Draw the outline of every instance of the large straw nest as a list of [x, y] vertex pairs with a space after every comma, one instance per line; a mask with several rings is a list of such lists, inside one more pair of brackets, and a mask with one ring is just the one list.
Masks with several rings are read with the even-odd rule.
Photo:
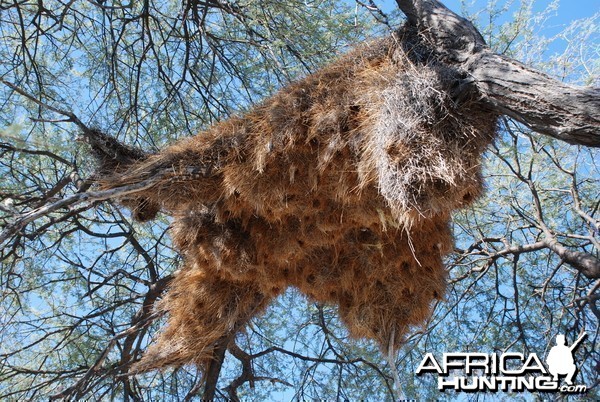
[[430, 314], [433, 302], [444, 296], [446, 275], [441, 259], [453, 247], [449, 223], [451, 212], [472, 202], [481, 193], [481, 154], [495, 135], [496, 115], [472, 97], [452, 96], [463, 75], [440, 62], [419, 43], [413, 32], [401, 31], [389, 38], [366, 44], [318, 72], [288, 86], [241, 117], [229, 118], [194, 137], [182, 140], [159, 153], [122, 166], [102, 183], [108, 188], [157, 178], [155, 186], [123, 201], [141, 219], [150, 219], [159, 209], [173, 216], [172, 238], [185, 261], [159, 308], [168, 313], [168, 324], [134, 369], [140, 371], [193, 362], [206, 368], [217, 344], [231, 337], [289, 286], [295, 286], [314, 301], [335, 304], [351, 335], [376, 340], [382, 347], [399, 346], [408, 330], [424, 322]]

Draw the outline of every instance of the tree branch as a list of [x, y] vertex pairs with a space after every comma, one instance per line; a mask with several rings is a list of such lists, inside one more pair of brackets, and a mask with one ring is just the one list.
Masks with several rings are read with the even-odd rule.
[[467, 76], [462, 86], [463, 90], [470, 89], [477, 89], [483, 101], [501, 114], [511, 117], [535, 131], [569, 143], [595, 147], [600, 147], [600, 91], [596, 88], [586, 88], [567, 85], [517, 61], [494, 53], [486, 45], [482, 36], [470, 22], [452, 12], [437, 0], [397, 0], [398, 7], [406, 14], [409, 24], [417, 28], [423, 41], [435, 51], [443, 61], [453, 64]]
[[28, 224], [59, 209], [79, 204], [83, 202], [92, 202], [106, 200], [112, 198], [118, 198], [150, 188], [163, 176], [159, 174], [147, 180], [137, 183], [101, 191], [93, 191], [82, 193], [78, 193], [20, 215], [12, 224], [7, 225], [0, 234], [0, 246], [13, 235], [21, 230]]
[[519, 62], [502, 55], [495, 54], [487, 50], [469, 64], [468, 69], [474, 83], [485, 101], [501, 113], [510, 117], [524, 124], [536, 132], [573, 144], [595, 147], [600, 147], [600, 90], [596, 88], [575, 87], [565, 84]]
[[[111, 136], [107, 135], [96, 129], [91, 128], [82, 122], [76, 114], [70, 111], [55, 107], [37, 98], [37, 97], [14, 84], [0, 78], [0, 82], [7, 86], [19, 94], [40, 106], [53, 112], [66, 117], [62, 122], [70, 122], [75, 124], [81, 131], [86, 142], [91, 146], [96, 158], [109, 167], [119, 163], [125, 163], [142, 158], [146, 155], [142, 150], [124, 145]], [[113, 163], [104, 162], [109, 161]]]

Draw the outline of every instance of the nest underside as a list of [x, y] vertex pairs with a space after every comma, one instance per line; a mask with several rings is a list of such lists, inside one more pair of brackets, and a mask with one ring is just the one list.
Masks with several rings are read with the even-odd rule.
[[159, 209], [174, 217], [171, 235], [185, 261], [159, 307], [168, 313], [168, 324], [133, 370], [142, 371], [193, 362], [205, 368], [212, 358], [216, 343], [241, 331], [251, 318], [265, 310], [270, 301], [292, 285], [314, 301], [336, 305], [351, 336], [376, 340], [383, 348], [398, 347], [411, 327], [421, 325], [430, 315], [433, 302], [444, 296], [446, 275], [442, 259], [453, 247], [449, 223], [451, 211], [470, 204], [481, 192], [481, 155], [494, 136], [497, 116], [471, 96], [458, 101], [451, 94], [462, 75], [432, 57], [399, 35], [360, 47], [323, 70], [288, 86], [241, 117], [234, 117], [132, 165], [103, 181], [108, 188], [159, 177], [153, 187], [123, 201], [140, 219], [152, 218]]

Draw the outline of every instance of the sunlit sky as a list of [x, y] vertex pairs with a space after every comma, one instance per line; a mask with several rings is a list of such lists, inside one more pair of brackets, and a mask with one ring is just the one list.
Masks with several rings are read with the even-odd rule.
[[[559, 32], [567, 26], [571, 21], [582, 18], [589, 17], [600, 12], [600, 0], [564, 0], [560, 1], [552, 0], [536, 0], [533, 4], [533, 11], [539, 12], [544, 10], [553, 3], [558, 3], [558, 9], [554, 12], [554, 16], [547, 22], [548, 35], [554, 34]], [[497, 9], [510, 3], [510, 12], [505, 16], [506, 20], [510, 18], [513, 12], [517, 10], [523, 0], [467, 0], [465, 2], [467, 9], [471, 14], [485, 8], [490, 4], [495, 4]], [[456, 13], [461, 14], [462, 6], [462, 0], [441, 0], [444, 5]], [[380, 3], [384, 9], [392, 9], [397, 7], [395, 1], [391, 0], [385, 0]]]

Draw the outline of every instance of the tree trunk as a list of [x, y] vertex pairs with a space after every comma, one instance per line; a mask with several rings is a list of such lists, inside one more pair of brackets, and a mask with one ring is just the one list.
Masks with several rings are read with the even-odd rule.
[[574, 144], [596, 147], [600, 147], [600, 90], [596, 88], [575, 87], [567, 85], [523, 64], [504, 56], [493, 53], [485, 43], [481, 35], [470, 22], [449, 10], [437, 0], [397, 0], [397, 4], [406, 15], [409, 24], [416, 26], [423, 41], [435, 51], [441, 59], [464, 72], [466, 77], [460, 89], [466, 91], [475, 89], [484, 101], [500, 113], [513, 118], [537, 132]]

